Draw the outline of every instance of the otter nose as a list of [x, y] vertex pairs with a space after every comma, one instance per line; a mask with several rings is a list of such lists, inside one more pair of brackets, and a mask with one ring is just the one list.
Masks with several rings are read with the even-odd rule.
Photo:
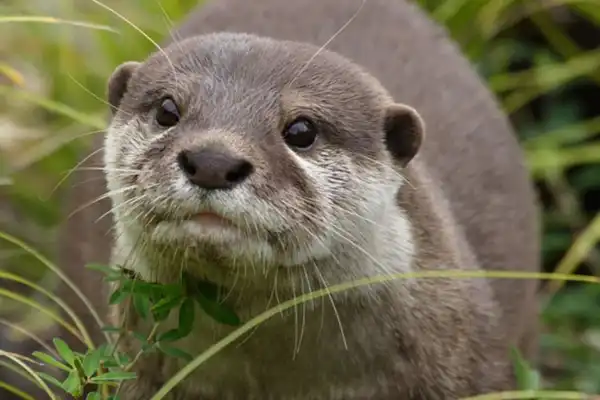
[[196, 151], [185, 150], [180, 153], [177, 158], [179, 166], [192, 184], [205, 189], [230, 189], [245, 180], [253, 172], [254, 168], [252, 164], [244, 159], [238, 158], [217, 149], [209, 148], [204, 148]]

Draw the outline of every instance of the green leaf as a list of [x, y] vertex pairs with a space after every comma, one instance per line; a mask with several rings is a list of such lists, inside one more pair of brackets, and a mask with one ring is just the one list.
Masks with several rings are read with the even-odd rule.
[[182, 333], [179, 329], [172, 329], [168, 331], [161, 334], [157, 337], [157, 341], [160, 343], [165, 342], [172, 342], [180, 339], [188, 335]]
[[92, 392], [87, 395], [86, 400], [102, 400], [102, 397], [100, 393], [96, 392]]
[[101, 329], [103, 332], [112, 333], [121, 333], [122, 329], [123, 328], [111, 326], [104, 326], [106, 327], [102, 327]]
[[59, 354], [63, 359], [65, 361], [71, 366], [75, 366], [74, 365], [75, 356], [73, 352], [65, 342], [59, 338], [54, 338], [53, 342]]
[[193, 357], [189, 354], [184, 351], [177, 348], [168, 346], [161, 344], [159, 344], [159, 349], [164, 353], [170, 356], [178, 358], [181, 358], [189, 362], [193, 360]]
[[133, 293], [133, 304], [135, 309], [142, 319], [146, 320], [150, 313], [151, 305], [150, 301], [147, 296], [137, 293]]
[[109, 301], [109, 305], [114, 305], [122, 303], [129, 295], [129, 293], [125, 291], [121, 288], [117, 288], [111, 295]]
[[84, 358], [83, 363], [83, 369], [85, 374], [88, 378], [94, 375], [100, 367], [101, 360], [104, 354], [104, 349], [100, 347], [88, 353]]
[[158, 284], [145, 282], [140, 280], [127, 279], [123, 283], [121, 287], [123, 291], [130, 293], [142, 294], [149, 297], [158, 293], [162, 293], [162, 285]]
[[44, 379], [44, 380], [53, 385], [61, 389], [63, 389], [62, 383], [52, 376], [42, 372], [36, 372], [40, 378]]
[[179, 332], [185, 336], [190, 334], [193, 328], [195, 313], [195, 308], [194, 299], [187, 297], [183, 302], [180, 307], [179, 312], [178, 328]]
[[206, 313], [218, 322], [224, 324], [232, 326], [237, 326], [241, 324], [241, 322], [239, 318], [232, 309], [225, 304], [209, 300], [200, 293], [196, 293], [194, 297], [199, 304]]
[[180, 303], [182, 299], [181, 297], [170, 298], [170, 297], [161, 300], [156, 304], [152, 307], [152, 311], [155, 321], [161, 321], [167, 318], [173, 308], [177, 307]]
[[130, 356], [124, 353], [117, 353], [116, 355], [118, 360], [121, 365], [125, 365], [130, 363], [132, 360]]
[[515, 374], [517, 379], [518, 386], [520, 390], [540, 390], [540, 377], [538, 372], [530, 368], [528, 364], [522, 357], [519, 351], [515, 348], [511, 348], [511, 356], [515, 370]]
[[95, 264], [93, 263], [91, 264], [87, 264], [85, 267], [89, 269], [104, 273], [104, 274], [108, 275], [112, 275], [117, 274], [120, 276], [122, 275], [120, 271], [119, 270], [109, 266], [99, 264]]
[[67, 372], [69, 372], [72, 370], [68, 366], [58, 361], [51, 356], [42, 352], [37, 351], [32, 353], [33, 356], [41, 360], [45, 364], [53, 366], [63, 370]]
[[135, 338], [144, 343], [147, 342], [147, 337], [144, 335], [138, 332], [132, 332], [132, 334]]
[[222, 289], [218, 286], [210, 282], [189, 277], [190, 278], [185, 281], [192, 282], [193, 288], [192, 293], [200, 293], [204, 297], [214, 302], [218, 302], [221, 292], [222, 294]]
[[114, 381], [119, 382], [126, 380], [131, 380], [136, 378], [136, 373], [132, 372], [118, 371], [111, 371], [92, 378], [90, 380], [91, 382], [96, 383], [101, 383]]
[[69, 374], [67, 378], [62, 384], [62, 388], [67, 392], [77, 397], [82, 390], [81, 384], [77, 370], [72, 370]]

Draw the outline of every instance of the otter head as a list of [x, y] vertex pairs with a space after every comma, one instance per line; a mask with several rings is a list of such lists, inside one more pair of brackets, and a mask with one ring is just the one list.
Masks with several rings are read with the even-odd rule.
[[222, 33], [189, 38], [154, 54], [142, 63], [128, 62], [117, 68], [110, 79], [108, 94], [113, 113], [105, 144], [107, 178], [117, 222], [117, 240], [134, 249], [145, 262], [140, 273], [156, 280], [175, 268], [195, 269], [197, 273], [220, 274], [246, 265], [276, 268], [312, 263], [334, 255], [369, 237], [374, 223], [382, 223], [402, 180], [398, 172], [416, 155], [422, 140], [423, 124], [415, 109], [395, 103], [375, 79], [341, 56], [302, 43], [286, 42], [244, 34]]

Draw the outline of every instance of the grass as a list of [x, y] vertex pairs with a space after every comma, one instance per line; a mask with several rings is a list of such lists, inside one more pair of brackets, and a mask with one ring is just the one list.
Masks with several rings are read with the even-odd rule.
[[[600, 286], [591, 278], [586, 282], [564, 284], [573, 274], [600, 275], [600, 218], [590, 198], [600, 189], [600, 111], [580, 99], [582, 90], [600, 90], [600, 51], [585, 48], [556, 16], [560, 6], [600, 33], [600, 5], [592, 0], [562, 0], [546, 1], [522, 0], [419, 0], [432, 16], [446, 26], [497, 96], [516, 127], [532, 173], [538, 185], [544, 220], [543, 255], [546, 272], [554, 272], [545, 288], [541, 374], [543, 387], [554, 392], [537, 394], [538, 398], [580, 398], [578, 393], [600, 393]], [[0, 231], [4, 240], [0, 245], [1, 280], [8, 283], [0, 287], [0, 317], [22, 331], [3, 323], [5, 335], [13, 337], [44, 336], [54, 323], [66, 324], [85, 341], [89, 341], [74, 315], [52, 293], [54, 287], [66, 278], [52, 262], [55, 242], [52, 235], [63, 217], [60, 207], [65, 173], [74, 167], [90, 138], [104, 127], [106, 105], [103, 99], [106, 80], [116, 65], [130, 59], [143, 59], [164, 36], [169, 26], [195, 5], [196, 0], [131, 0], [127, 2], [86, 0], [7, 0], [0, 5], [0, 111], [0, 202]], [[1, 353], [21, 368], [35, 383], [40, 383], [29, 365], [11, 353]], [[24, 283], [33, 291], [17, 289], [7, 282]], [[16, 373], [4, 364], [0, 364], [0, 382], [4, 373]], [[0, 387], [15, 394], [21, 390], [3, 383]], [[534, 398], [515, 393], [498, 398]], [[32, 306], [51, 317], [42, 320]], [[213, 353], [201, 355], [194, 363], [203, 362]], [[54, 315], [60, 310], [67, 311], [68, 319]], [[228, 344], [220, 341], [212, 351]], [[35, 292], [50, 301], [43, 303]]]

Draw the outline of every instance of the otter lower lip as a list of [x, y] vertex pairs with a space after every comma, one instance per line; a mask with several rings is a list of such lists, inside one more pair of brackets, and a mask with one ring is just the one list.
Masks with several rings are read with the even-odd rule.
[[228, 226], [230, 227], [233, 226], [232, 222], [228, 219], [227, 219], [216, 213], [206, 211], [208, 212], [203, 212], [197, 213], [191, 216], [188, 220], [194, 222], [204, 225], [219, 227]]

